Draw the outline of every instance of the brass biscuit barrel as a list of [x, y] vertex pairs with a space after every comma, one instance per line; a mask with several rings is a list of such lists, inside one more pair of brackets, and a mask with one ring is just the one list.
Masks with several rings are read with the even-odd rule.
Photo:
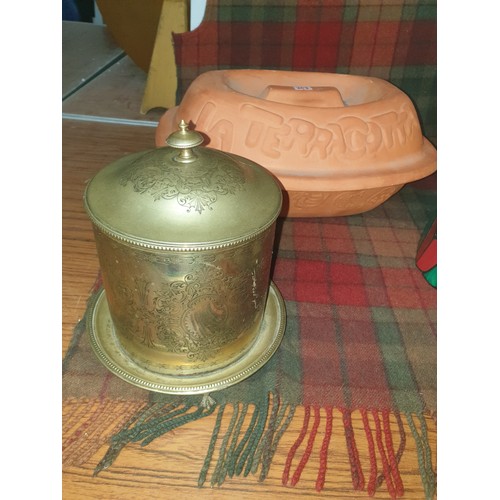
[[135, 385], [159, 392], [174, 393], [197, 393], [213, 391], [236, 383], [252, 374], [267, 362], [278, 346], [284, 332], [285, 308], [281, 295], [270, 279], [276, 221], [281, 209], [282, 197], [280, 186], [268, 171], [254, 162], [235, 155], [202, 146], [204, 138], [181, 121], [179, 129], [168, 137], [166, 146], [126, 156], [103, 168], [88, 184], [84, 196], [84, 205], [93, 225], [103, 281], [103, 289], [92, 308], [88, 321], [92, 347], [103, 363], [115, 374]]

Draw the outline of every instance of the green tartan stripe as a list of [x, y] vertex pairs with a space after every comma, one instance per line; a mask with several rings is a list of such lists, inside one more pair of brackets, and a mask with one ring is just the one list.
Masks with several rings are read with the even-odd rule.
[[404, 3], [401, 13], [401, 19], [406, 21], [425, 20], [435, 20], [437, 16], [437, 0], [407, 0], [402, 3]]
[[405, 348], [400, 329], [399, 329], [392, 310], [386, 308], [372, 307], [371, 309], [379, 346], [383, 359], [386, 372], [387, 383], [390, 389], [393, 399], [396, 408], [403, 408], [408, 409], [413, 412], [421, 412], [424, 408], [424, 403], [419, 395], [418, 386], [412, 368], [413, 368], [406, 354]]
[[[392, 3], [386, 4], [382, 3], [361, 5], [358, 3], [346, 2], [343, 6], [334, 1], [328, 2], [318, 1], [300, 5], [300, 8], [322, 9], [328, 17], [328, 10], [340, 11], [340, 18], [345, 22], [368, 21], [417, 21], [434, 20], [437, 16], [437, 2], [433, 0], [420, 0], [420, 2]], [[246, 21], [277, 21], [294, 22], [297, 18], [298, 1], [294, 0], [275, 0], [271, 3], [266, 0], [214, 0], [208, 0], [206, 8], [204, 20], [214, 20], [231, 22]]]
[[224, 8], [219, 7], [218, 12], [218, 20], [222, 22], [285, 22], [294, 23], [296, 19], [296, 5], [289, 6], [271, 5], [267, 4], [261, 5], [247, 5], [235, 5]]
[[343, 12], [343, 16], [342, 18], [344, 22], [354, 23], [356, 21], [358, 14], [358, 10], [359, 6], [357, 5], [344, 5]]
[[422, 232], [428, 223], [436, 218], [437, 214], [437, 208], [434, 199], [435, 201], [436, 194], [427, 190], [413, 189], [404, 189], [399, 192], [408, 211], [411, 216], [414, 223], [420, 232]]
[[403, 5], [400, 3], [393, 5], [380, 5], [379, 20], [382, 21], [393, 21], [400, 22], [403, 9]]
[[[405, 4], [369, 4], [361, 5], [350, 2], [340, 5], [336, 2], [324, 2], [318, 1], [300, 5], [302, 9], [309, 7], [313, 9], [322, 8], [328, 16], [327, 10], [341, 11], [341, 17], [344, 22], [367, 21], [399, 21], [432, 20], [436, 18], [437, 5], [435, 0], [428, 1], [412, 2]], [[297, 18], [297, 1], [293, 0], [277, 1], [275, 0], [271, 3], [265, 0], [229, 0], [216, 2], [209, 0], [207, 4], [205, 18], [207, 20], [231, 21], [235, 22], [242, 21], [279, 21], [294, 22]]]
[[404, 92], [411, 98], [419, 116], [424, 136], [429, 137], [436, 137], [437, 133], [437, 72], [435, 67], [412, 67], [399, 68], [404, 72], [401, 77], [395, 76], [399, 72], [397, 68], [392, 68], [389, 80]]
[[420, 81], [430, 81], [434, 82], [436, 79], [436, 75], [437, 71], [436, 66], [432, 65], [406, 65], [402, 66], [394, 65], [391, 68], [391, 78], [395, 81], [415, 80]]
[[[379, 263], [376, 256], [372, 255], [366, 255], [362, 253], [362, 249], [360, 253], [359, 254], [357, 249], [356, 251], [358, 263], [362, 266], [366, 268], [377, 268], [379, 267]], [[359, 246], [356, 247], [359, 248]]]
[[421, 0], [417, 8], [416, 15], [416, 19], [421, 20], [433, 20], [437, 18], [437, 4], [436, 0]]
[[414, 4], [417, 2], [405, 2], [402, 9], [401, 16], [401, 20], [404, 21], [414, 21], [416, 17], [417, 11], [417, 5]]
[[370, 22], [370, 23], [378, 21], [380, 16], [380, 5], [359, 5], [358, 8], [357, 18], [357, 22]]
[[299, 404], [303, 401], [302, 388], [303, 372], [301, 356], [296, 356], [300, 349], [300, 323], [297, 308], [297, 303], [292, 301], [286, 301], [287, 319], [287, 324], [284, 336], [276, 357], [276, 371], [280, 376], [277, 382], [278, 392], [283, 401], [294, 404]]

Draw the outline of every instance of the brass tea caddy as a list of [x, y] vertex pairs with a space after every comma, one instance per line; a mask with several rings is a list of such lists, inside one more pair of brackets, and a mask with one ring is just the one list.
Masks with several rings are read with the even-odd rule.
[[132, 384], [157, 392], [176, 394], [204, 393], [228, 387], [250, 376], [267, 362], [276, 350], [283, 336], [286, 316], [283, 299], [270, 277], [276, 222], [282, 206], [281, 187], [267, 170], [250, 160], [203, 146], [204, 137], [181, 121], [178, 130], [167, 137], [166, 146], [125, 156], [105, 167], [92, 178], [85, 190], [84, 205], [93, 226], [103, 282], [103, 286], [89, 311], [87, 322], [92, 348], [99, 359], [113, 373]]

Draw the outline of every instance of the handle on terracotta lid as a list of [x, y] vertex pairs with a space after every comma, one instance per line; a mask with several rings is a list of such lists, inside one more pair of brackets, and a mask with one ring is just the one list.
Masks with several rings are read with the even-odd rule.
[[188, 125], [184, 120], [181, 120], [178, 131], [172, 133], [166, 140], [167, 145], [180, 150], [179, 154], [173, 158], [174, 160], [182, 163], [191, 163], [197, 159], [197, 155], [194, 153], [193, 148], [203, 143], [204, 139], [201, 134], [193, 130], [189, 130]]
[[267, 100], [281, 103], [306, 106], [311, 107], [344, 107], [345, 105], [341, 93], [337, 88], [332, 86], [324, 87], [301, 85], [292, 86], [274, 85], [269, 85], [264, 91], [261, 97]]

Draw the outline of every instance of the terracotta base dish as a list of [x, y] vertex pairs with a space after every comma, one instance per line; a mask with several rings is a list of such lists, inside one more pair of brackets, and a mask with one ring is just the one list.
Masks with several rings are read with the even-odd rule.
[[166, 139], [183, 119], [206, 137], [206, 146], [252, 159], [273, 173], [281, 184], [284, 194], [282, 215], [293, 217], [312, 217], [350, 215], [371, 210], [385, 201], [407, 183], [426, 177], [436, 171], [436, 149], [422, 134], [415, 108], [407, 95], [388, 82], [377, 78], [328, 73], [257, 70], [220, 70], [203, 73], [191, 84], [180, 105], [168, 110], [161, 118], [156, 131], [156, 146], [164, 146]]

